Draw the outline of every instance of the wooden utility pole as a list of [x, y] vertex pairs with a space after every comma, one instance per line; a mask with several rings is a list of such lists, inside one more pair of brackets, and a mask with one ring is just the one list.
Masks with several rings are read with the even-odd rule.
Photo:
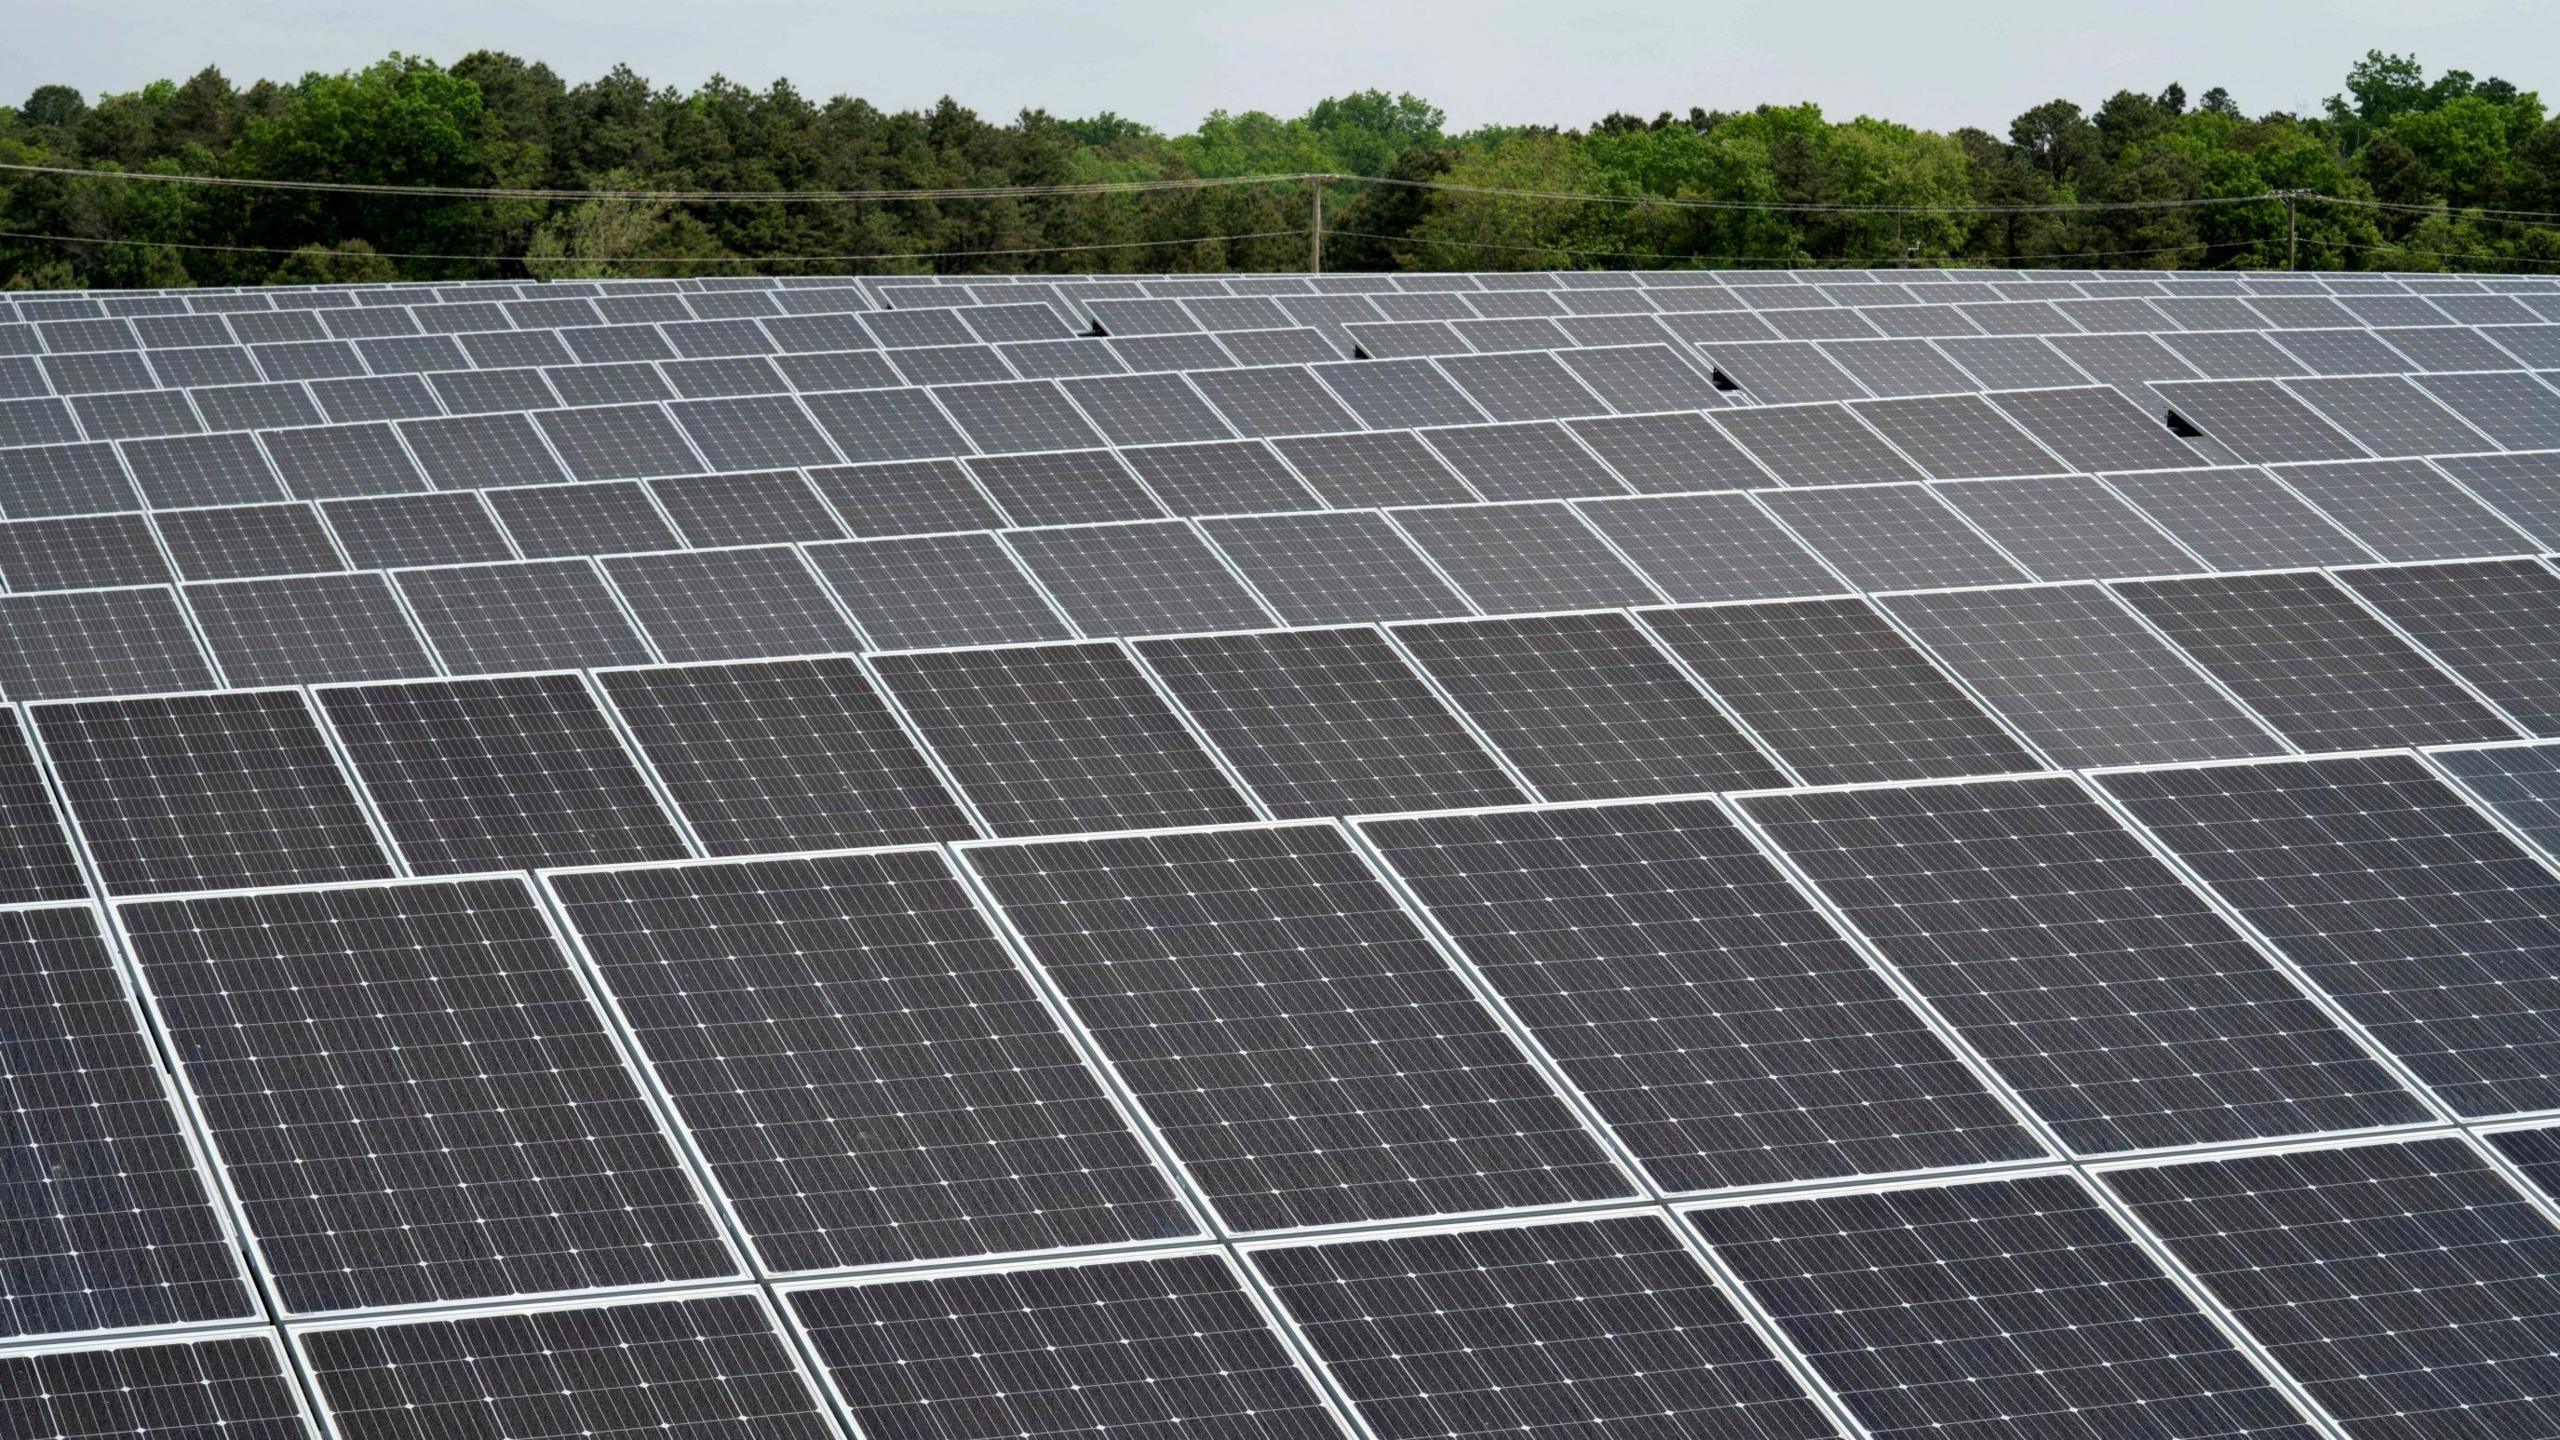
[[2296, 267], [2297, 232], [2296, 225], [2296, 207], [2299, 200], [2312, 197], [2313, 192], [2300, 189], [2288, 189], [2274, 192], [2275, 197], [2283, 200], [2286, 208], [2287, 258], [2286, 271], [2293, 271]]
[[1323, 192], [1335, 181], [1331, 175], [1309, 174], [1303, 177], [1309, 184], [1311, 203], [1310, 214], [1308, 274], [1321, 274], [1323, 259]]

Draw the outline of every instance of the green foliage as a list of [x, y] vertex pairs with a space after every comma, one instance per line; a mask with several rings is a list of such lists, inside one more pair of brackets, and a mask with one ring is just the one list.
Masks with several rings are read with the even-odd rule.
[[982, 117], [952, 101], [907, 113], [716, 78], [684, 93], [622, 68], [578, 84], [519, 56], [480, 50], [447, 65], [398, 54], [358, 71], [239, 86], [216, 69], [93, 100], [55, 84], [0, 112], [0, 161], [111, 172], [104, 176], [0, 174], [0, 230], [61, 239], [0, 239], [0, 282], [18, 285], [144, 286], [360, 279], [838, 271], [1174, 271], [1293, 268], [1304, 263], [1310, 186], [1299, 180], [1146, 193], [742, 202], [271, 190], [134, 182], [132, 172], [500, 191], [855, 191], [1047, 186], [1324, 173], [1350, 177], [1325, 189], [1328, 264], [1341, 269], [1789, 264], [2259, 267], [2286, 263], [2286, 212], [2273, 190], [2385, 202], [2379, 210], [2304, 201], [2293, 210], [2295, 262], [2315, 268], [2539, 268], [2560, 264], [2560, 230], [2495, 212], [2560, 212], [2560, 127], [2533, 92], [2457, 69], [2430, 76], [2413, 57], [2368, 52], [2317, 116], [2248, 115], [2226, 89], [2129, 88], [2088, 106], [2057, 97], [1994, 131], [1927, 132], [1873, 117], [1834, 120], [1812, 104], [1605, 116], [1582, 130], [1496, 125], [1456, 135], [1420, 96], [1372, 90], [1322, 99], [1297, 116], [1219, 111], [1175, 136], [1118, 115]]

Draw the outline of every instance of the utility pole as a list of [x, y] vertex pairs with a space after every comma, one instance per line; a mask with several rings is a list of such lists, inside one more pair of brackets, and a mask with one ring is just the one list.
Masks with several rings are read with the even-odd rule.
[[1311, 201], [1309, 235], [1308, 274], [1321, 274], [1323, 255], [1323, 192], [1334, 183], [1333, 175], [1309, 174], [1303, 177], [1309, 184]]
[[2314, 192], [2302, 189], [2286, 189], [2273, 192], [2274, 197], [2283, 200], [2286, 208], [2287, 258], [2286, 269], [2289, 273], [2296, 268], [2296, 205], [2300, 199], [2313, 198]]

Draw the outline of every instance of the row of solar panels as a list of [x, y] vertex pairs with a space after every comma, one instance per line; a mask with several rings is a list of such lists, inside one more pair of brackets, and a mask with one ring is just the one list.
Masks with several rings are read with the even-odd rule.
[[[2536, 963], [2560, 914], [2560, 877], [2475, 800], [2550, 838], [2560, 756], [2539, 746], [1395, 817], [550, 873], [418, 881], [118, 901], [114, 927], [221, 1181], [218, 1209], [95, 911], [79, 905], [0, 910], [0, 951], [37, 996], [7, 1077], [20, 1144], [48, 1157], [4, 1291], [19, 1334], [254, 1318], [229, 1214], [279, 1315], [510, 1301], [503, 1312], [353, 1317], [288, 1333], [340, 1435], [830, 1431], [834, 1405], [872, 1434], [1259, 1433], [1267, 1422], [1334, 1430], [1334, 1401], [1386, 1436], [1610, 1424], [1667, 1433], [1835, 1433], [1836, 1407], [1880, 1435], [2048, 1421], [2111, 1436], [2283, 1433], [2305, 1401], [2370, 1433], [2526, 1434], [2552, 1403], [2529, 1346], [2560, 1292], [2560, 1130], [2450, 1124], [2560, 1105], [2560, 1012]], [[263, 1334], [0, 1357], [0, 1412], [29, 1437], [299, 1425], [303, 1412]], [[318, 755], [299, 699], [226, 696], [192, 733], [144, 718], [88, 730], [107, 749], [268, 759], [271, 796]], [[782, 1286], [776, 1311], [751, 1290], [611, 1298], [606, 1292], [839, 1269], [1099, 1250], [1089, 1257]], [[2037, 1164], [2337, 1132], [2375, 1139], [2048, 1171]], [[1811, 1186], [1680, 1210], [1619, 1208], [1709, 1189]], [[1209, 1252], [1202, 1240], [1346, 1227]]]
[[[2560, 576], [2536, 559], [2088, 584], [1433, 622], [681, 664], [318, 686], [310, 713], [292, 688], [186, 689], [211, 679], [164, 590], [72, 592], [53, 637], [67, 666], [94, 650], [146, 658], [186, 693], [34, 702], [24, 709], [36, 752], [16, 755], [19, 830], [1, 871], [7, 900], [57, 900], [87, 893], [44, 797], [58, 786], [111, 894], [245, 888], [329, 880], [1287, 819], [1405, 809], [1944, 778], [2095, 764], [2198, 762], [2305, 751], [2489, 742], [2560, 733]], [[395, 610], [361, 592], [311, 597], [302, 647], [364, 648], [387, 673], [412, 677], [429, 664]], [[673, 634], [688, 619], [745, 649], [816, 650], [792, 600], [760, 607], [749, 589], [780, 577], [748, 572], [726, 606], [644, 605]], [[237, 745], [292, 712], [294, 760], [198, 753], [208, 725]], [[232, 631], [249, 664], [270, 663], [274, 641], [243, 624]], [[776, 638], [761, 648], [742, 638], [760, 622]], [[195, 737], [162, 754], [152, 735]]]
[[1823, 303], [1855, 303], [1889, 297], [1891, 288], [1961, 287], [1949, 294], [1982, 297], [1983, 287], [2020, 286], [2101, 298], [2144, 295], [2333, 294], [2345, 295], [2527, 293], [2560, 289], [2552, 276], [2374, 272], [2338, 273], [1911, 268], [1879, 270], [1700, 269], [1657, 271], [1142, 274], [1086, 276], [1016, 274], [720, 276], [548, 281], [383, 282], [324, 286], [91, 291], [3, 297], [42, 319], [479, 302], [492, 300], [852, 289], [880, 308], [926, 308], [943, 304], [1004, 303], [1059, 290], [1102, 298], [1200, 298], [1318, 294], [1399, 294], [1638, 290], [1824, 291]]
[[[1068, 344], [1080, 331], [1038, 304], [713, 318], [598, 310], [587, 301], [516, 302], [512, 317], [495, 306], [64, 320], [0, 328], [0, 378], [25, 393], [89, 393], [180, 385], [333, 379], [492, 367], [861, 352], [884, 384], [901, 383], [879, 357], [887, 350], [916, 383], [1066, 373], [1133, 363], [1142, 368], [1204, 368], [1232, 364], [1240, 353], [1276, 360], [1283, 349], [1384, 358], [1626, 344], [1722, 345], [2044, 336], [2094, 370], [2113, 368], [2112, 352], [2139, 341], [2088, 337], [2171, 335], [2204, 374], [2214, 366], [2280, 364], [2289, 357], [2243, 337], [2268, 330], [2313, 332], [2293, 338], [2329, 369], [2398, 370], [2393, 352], [2326, 332], [2379, 329], [2400, 335], [2425, 368], [2506, 368], [2518, 363], [2466, 328], [2510, 338], [2524, 359], [2548, 355], [2551, 318], [2507, 297], [2422, 297], [2111, 300], [1779, 310], [1572, 314], [1487, 318], [1456, 310], [1457, 296], [1411, 296], [1440, 305], [1383, 308], [1369, 301], [1102, 301], [1076, 327], [1099, 323], [1116, 345]], [[2436, 355], [2456, 343], [2482, 358], [2451, 362]], [[2357, 358], [2318, 354], [2353, 342], [2365, 345]], [[2528, 298], [2560, 312], [2557, 296]]]
[[[2496, 1436], [2539, 1433], [2551, 1404], [2523, 1358], [2553, 1297], [2549, 1131], [2428, 1139], [2111, 1172], [2093, 1183], [2058, 1174], [1666, 1214], [1633, 1212], [1252, 1249], [1241, 1261], [1212, 1251], [781, 1291], [778, 1306], [747, 1290], [294, 1330], [291, 1362], [268, 1332], [0, 1358], [0, 1417], [29, 1439], [162, 1432], [298, 1440], [312, 1433], [296, 1373], [307, 1374], [332, 1432], [349, 1440], [434, 1440], [456, 1434], [835, 1436], [840, 1413], [869, 1436], [1212, 1434], [1299, 1440], [1625, 1430], [1654, 1435], [1919, 1436], [1959, 1426], [2005, 1434], [2218, 1435]], [[2098, 1320], [2065, 1319], [2053, 1296], [2097, 1307]]]

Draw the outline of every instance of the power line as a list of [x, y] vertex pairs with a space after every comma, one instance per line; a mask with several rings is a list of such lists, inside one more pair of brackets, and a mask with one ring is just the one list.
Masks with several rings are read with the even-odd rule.
[[317, 245], [295, 248], [60, 235], [0, 230], [0, 238], [84, 245], [115, 245], [142, 248], [290, 256], [313, 252], [329, 258], [455, 261], [523, 265], [532, 270], [537, 264], [750, 265], [784, 262], [807, 263], [997, 257], [1170, 247], [1228, 241], [1300, 236], [1305, 232], [1294, 229], [1228, 233], [1139, 241], [954, 250], [876, 252], [857, 254], [801, 254], [703, 257], [560, 257], [555, 261], [536, 261], [522, 254], [476, 254], [392, 251], [341, 252]]
[[1294, 174], [1182, 178], [1044, 185], [879, 189], [816, 189], [752, 191], [522, 188], [385, 184], [183, 174], [0, 162], [0, 173], [283, 191], [462, 199], [515, 199], [573, 201], [612, 199], [674, 203], [834, 203], [1021, 198], [1112, 194], [1302, 183], [1305, 177]]
[[[1423, 244], [1492, 252], [1535, 253], [1625, 259], [1648, 259], [1675, 267], [1698, 262], [1765, 264], [1804, 269], [1833, 268], [1868, 269], [1896, 269], [1890, 258], [1817, 260], [1806, 257], [1733, 254], [1666, 254], [1656, 251], [1621, 251], [1558, 246], [1513, 244], [1335, 229], [1327, 232], [1330, 237], [1353, 236], [1395, 244]], [[2210, 242], [2198, 240], [2168, 246], [1973, 257], [1942, 255], [1932, 258], [1931, 268], [2001, 268], [2010, 260], [2074, 259], [2161, 254], [2209, 247]]]
[[[1385, 186], [1443, 193], [1556, 202], [1730, 212], [1850, 215], [2000, 215], [2141, 212], [2267, 203], [2278, 197], [2272, 193], [2115, 201], [2063, 201], [2010, 204], [1859, 204], [1738, 200], [1560, 191], [1472, 185], [1446, 181], [1317, 172], [1000, 186], [766, 190], [497, 187], [388, 184], [169, 173], [0, 162], [0, 173], [161, 184], [394, 197], [568, 201], [607, 199], [670, 203], [881, 203], [1098, 196], [1260, 186], [1287, 187], [1314, 181]], [[2343, 206], [2410, 213], [2438, 213], [2449, 208], [2304, 192], [2300, 197]], [[2560, 221], [2560, 213], [2470, 208], [2458, 212], [2499, 219]]]

